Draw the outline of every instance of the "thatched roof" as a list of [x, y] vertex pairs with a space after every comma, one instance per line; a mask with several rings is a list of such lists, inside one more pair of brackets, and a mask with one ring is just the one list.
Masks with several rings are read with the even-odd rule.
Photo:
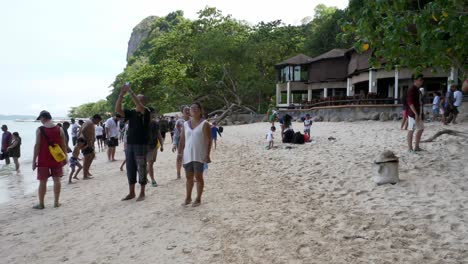
[[329, 59], [341, 57], [344, 57], [346, 52], [349, 50], [347, 49], [333, 49], [329, 51], [313, 58], [308, 62], [313, 62], [325, 59]]
[[289, 65], [294, 65], [292, 66], [298, 65], [302, 65], [309, 64], [309, 63], [312, 58], [306, 55], [302, 54], [299, 54], [295, 56], [286, 60], [275, 65], [275, 67], [279, 67]]

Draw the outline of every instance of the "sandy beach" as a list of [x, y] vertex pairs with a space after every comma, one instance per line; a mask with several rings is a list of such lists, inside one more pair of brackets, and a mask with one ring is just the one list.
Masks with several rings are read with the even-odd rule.
[[[51, 187], [46, 194], [46, 210], [34, 210], [30, 208], [37, 202], [37, 194], [18, 196], [0, 206], [0, 263], [20, 263], [468, 263], [468, 139], [446, 135], [441, 136], [434, 142], [420, 145], [426, 151], [416, 154], [408, 153], [406, 145], [406, 131], [400, 131], [398, 122], [367, 121], [350, 123], [314, 123], [311, 132], [314, 142], [302, 145], [280, 144], [280, 132], [275, 133], [276, 149], [266, 150], [265, 134], [269, 128], [269, 123], [260, 123], [225, 127], [217, 150], [212, 152], [212, 160], [205, 178], [205, 191], [201, 207], [181, 207], [184, 198], [185, 180], [175, 180], [175, 154], [170, 152], [170, 143], [165, 143], [165, 152], [159, 153], [155, 168], [159, 187], [148, 186], [147, 198], [144, 202], [120, 201], [127, 193], [128, 187], [125, 172], [118, 171], [123, 156], [122, 145], [117, 150], [117, 162], [107, 162], [104, 152], [99, 153], [91, 168], [94, 179], [69, 185], [63, 177], [61, 208], [53, 209], [53, 193]], [[372, 180], [372, 162], [383, 150], [392, 150], [400, 159], [400, 184], [377, 186]], [[428, 123], [423, 138], [427, 138], [444, 128], [438, 123]], [[468, 123], [449, 126], [455, 130], [468, 132]], [[293, 128], [302, 130], [302, 123], [293, 123]], [[24, 174], [29, 173], [30, 168], [23, 167]], [[330, 135], [337, 140], [328, 141]]]

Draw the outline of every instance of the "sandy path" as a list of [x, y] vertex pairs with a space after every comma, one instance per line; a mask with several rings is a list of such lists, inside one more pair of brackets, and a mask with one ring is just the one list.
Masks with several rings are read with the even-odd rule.
[[[175, 180], [174, 155], [167, 150], [160, 155], [155, 168], [159, 179], [157, 188], [149, 187], [147, 200], [143, 202], [120, 202], [127, 190], [126, 177], [118, 169], [119, 164], [106, 162], [104, 153], [99, 154], [92, 170], [97, 178], [72, 185], [63, 184], [62, 208], [52, 209], [52, 191], [48, 190], [46, 211], [35, 211], [29, 208], [36, 202], [36, 196], [28, 196], [0, 206], [0, 244], [1, 248], [0, 259], [6, 263], [275, 263], [468, 263], [468, 180], [468, 166], [468, 140], [450, 136], [442, 136], [433, 143], [424, 144], [425, 152], [421, 154], [408, 154], [405, 149], [405, 132], [398, 130], [399, 124], [392, 122], [358, 122], [354, 123], [314, 123], [312, 132], [315, 143], [286, 148], [276, 139], [278, 148], [266, 151], [264, 136], [269, 125], [265, 123], [226, 127], [218, 149], [214, 152], [205, 183], [204, 205], [197, 208], [182, 208], [185, 180]], [[377, 186], [371, 181], [371, 164], [375, 156], [385, 149], [393, 150], [400, 158], [400, 184]], [[429, 124], [425, 136], [431, 135], [442, 128], [437, 124]], [[453, 129], [468, 131], [468, 125], [455, 125]], [[330, 135], [337, 139], [334, 143], [327, 140]], [[122, 160], [122, 151], [118, 151], [118, 158]]]

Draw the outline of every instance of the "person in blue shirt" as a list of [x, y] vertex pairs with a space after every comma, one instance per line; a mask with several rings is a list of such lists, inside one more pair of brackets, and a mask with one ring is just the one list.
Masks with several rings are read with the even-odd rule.
[[216, 124], [216, 122], [213, 122], [211, 126], [211, 133], [212, 147], [214, 142], [214, 147], [216, 150], [217, 135], [219, 134], [220, 137], [222, 137], [221, 133], [219, 129]]

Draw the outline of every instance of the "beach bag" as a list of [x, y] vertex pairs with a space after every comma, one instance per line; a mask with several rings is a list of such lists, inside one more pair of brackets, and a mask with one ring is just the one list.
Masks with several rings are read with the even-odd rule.
[[285, 143], [292, 143], [294, 135], [294, 131], [291, 129], [286, 129], [288, 130], [284, 131], [282, 142]]
[[219, 133], [223, 133], [223, 127], [221, 126], [219, 127], [218, 128]]
[[55, 161], [60, 162], [66, 160], [66, 155], [63, 151], [61, 147], [57, 144], [52, 144], [49, 139], [47, 135], [44, 131], [44, 127], [40, 127], [40, 130], [46, 139], [47, 142], [49, 146], [48, 146], [50, 154], [51, 154]]
[[295, 133], [294, 134], [292, 142], [294, 144], [304, 144], [305, 142], [304, 135], [299, 132], [299, 131]]

